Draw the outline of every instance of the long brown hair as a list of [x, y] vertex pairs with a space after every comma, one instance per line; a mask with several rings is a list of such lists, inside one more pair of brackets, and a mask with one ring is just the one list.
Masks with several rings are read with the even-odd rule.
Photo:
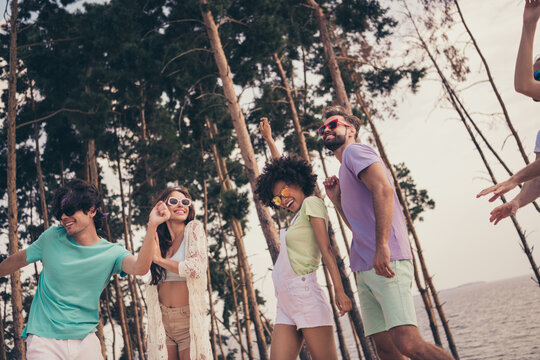
[[[157, 227], [157, 231], [161, 254], [164, 258], [165, 257], [172, 244], [172, 239], [165, 221]], [[166, 279], [166, 270], [162, 267], [154, 263], [152, 263], [150, 268], [152, 277], [151, 284], [156, 285], [162, 280]], [[182, 193], [187, 198], [191, 200], [192, 199], [187, 189], [182, 186], [166, 188], [159, 197], [157, 201], [162, 201], [166, 202], [172, 192], [176, 191]], [[189, 207], [188, 217], [185, 221], [186, 225], [195, 218], [195, 210], [193, 201]]]

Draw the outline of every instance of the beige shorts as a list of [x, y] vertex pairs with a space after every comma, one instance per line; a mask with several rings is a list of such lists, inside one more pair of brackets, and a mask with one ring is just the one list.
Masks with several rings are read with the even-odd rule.
[[189, 328], [190, 318], [189, 305], [181, 307], [167, 307], [161, 304], [160, 304], [162, 315], [162, 319], [164, 326], [166, 337], [166, 346], [174, 345], [178, 347], [178, 351], [182, 351], [190, 347], [190, 337]]

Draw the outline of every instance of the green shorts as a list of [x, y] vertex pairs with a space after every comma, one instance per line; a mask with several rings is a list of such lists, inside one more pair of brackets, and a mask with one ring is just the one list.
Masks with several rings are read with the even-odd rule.
[[394, 327], [402, 325], [412, 325], [417, 326], [416, 316], [412, 293], [413, 269], [412, 260], [400, 260], [389, 263], [396, 274], [393, 278], [387, 278], [376, 274], [374, 269], [356, 272], [356, 276], [360, 302], [360, 307], [363, 320], [365, 335], [367, 336], [386, 331]]

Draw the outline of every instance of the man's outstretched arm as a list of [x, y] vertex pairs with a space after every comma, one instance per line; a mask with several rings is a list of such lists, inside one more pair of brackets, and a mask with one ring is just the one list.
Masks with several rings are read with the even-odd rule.
[[26, 250], [23, 250], [9, 256], [3, 261], [0, 264], [0, 277], [6, 276], [15, 272], [21, 268], [29, 264], [26, 260], [27, 259]]

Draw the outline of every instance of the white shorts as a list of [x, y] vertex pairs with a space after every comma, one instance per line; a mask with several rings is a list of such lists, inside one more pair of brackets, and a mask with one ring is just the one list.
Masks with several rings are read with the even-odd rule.
[[276, 289], [277, 303], [277, 311], [275, 324], [281, 324], [294, 325], [297, 329], [308, 328], [323, 326], [331, 326], [334, 324], [332, 310], [329, 303], [316, 279], [315, 272], [307, 275], [297, 277], [292, 279], [288, 279], [286, 285]]
[[29, 334], [26, 341], [27, 345], [27, 360], [103, 360], [100, 343], [95, 333], [89, 333], [84, 339], [55, 339]]

